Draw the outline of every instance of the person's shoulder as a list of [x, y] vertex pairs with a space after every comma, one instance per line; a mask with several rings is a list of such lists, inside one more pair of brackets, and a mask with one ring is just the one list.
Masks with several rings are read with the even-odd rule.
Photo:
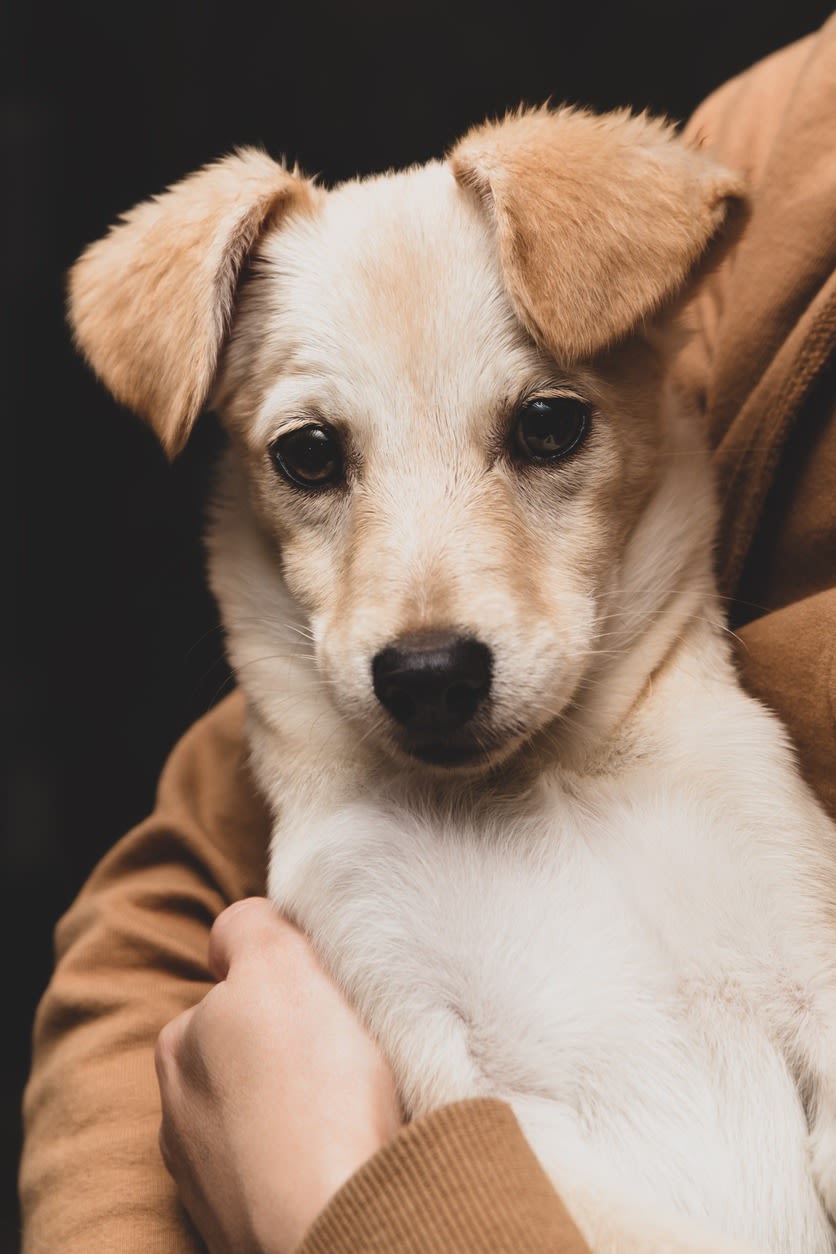
[[240, 690], [235, 690], [190, 727], [171, 752], [160, 779], [155, 816], [173, 816], [184, 827], [200, 835], [201, 839], [226, 850], [240, 850], [246, 842], [245, 832], [261, 847], [270, 826], [266, 808], [258, 792], [249, 763], [249, 749], [246, 731], [246, 703]]
[[236, 763], [241, 757], [244, 749], [246, 708], [241, 690], [235, 689], [189, 727], [171, 751], [161, 778], [161, 788], [164, 792], [169, 780], [186, 772], [208, 768], [210, 772], [221, 763]]
[[818, 130], [822, 142], [832, 143], [832, 115], [821, 106], [832, 93], [836, 78], [836, 18], [835, 14], [817, 31], [771, 54], [720, 86], [701, 103], [685, 127], [686, 138], [747, 175], [750, 187], [758, 183], [767, 167], [779, 135], [789, 127]]

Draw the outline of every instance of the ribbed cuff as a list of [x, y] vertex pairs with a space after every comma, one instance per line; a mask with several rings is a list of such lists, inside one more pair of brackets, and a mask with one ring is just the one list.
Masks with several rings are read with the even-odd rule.
[[524, 1137], [511, 1109], [501, 1101], [481, 1099], [449, 1105], [404, 1128], [397, 1138], [375, 1155], [342, 1187], [314, 1222], [295, 1254], [390, 1254], [441, 1254], [445, 1251], [504, 1254], [590, 1254], [586, 1245]]

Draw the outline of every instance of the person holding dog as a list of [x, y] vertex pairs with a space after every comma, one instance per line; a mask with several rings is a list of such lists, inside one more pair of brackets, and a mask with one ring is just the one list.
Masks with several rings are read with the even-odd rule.
[[[104, 858], [57, 931], [57, 970], [38, 1013], [33, 1070], [26, 1096], [26, 1142], [21, 1174], [25, 1254], [48, 1250], [194, 1252], [199, 1243], [180, 1206], [181, 1196], [209, 1249], [330, 1251], [391, 1250], [586, 1250], [581, 1237], [502, 1102], [462, 1102], [403, 1127], [389, 1067], [317, 962], [306, 940], [258, 900], [264, 893], [268, 821], [245, 767], [241, 699], [234, 694], [196, 725], [174, 752], [162, 778], [156, 812]], [[698, 332], [682, 355], [680, 378], [705, 415], [721, 489], [720, 574], [740, 640], [739, 663], [747, 686], [780, 714], [797, 744], [804, 775], [836, 818], [836, 520], [836, 419], [832, 357], [836, 331], [836, 173], [831, 126], [836, 109], [836, 19], [817, 34], [773, 56], [723, 87], [699, 109], [687, 128], [691, 139], [749, 176], [751, 213], [718, 271], [706, 277], [693, 303]], [[158, 1036], [157, 1061], [162, 1092], [162, 1150], [179, 1192], [157, 1151], [161, 1105], [151, 1059]]]

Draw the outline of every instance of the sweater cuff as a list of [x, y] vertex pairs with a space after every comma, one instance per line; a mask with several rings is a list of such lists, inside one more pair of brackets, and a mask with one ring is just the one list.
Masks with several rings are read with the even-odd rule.
[[588, 1248], [528, 1144], [509, 1106], [497, 1100], [477, 1099], [446, 1106], [409, 1125], [353, 1175], [318, 1216], [298, 1248], [296, 1254], [344, 1254], [361, 1251], [370, 1254], [441, 1254], [446, 1251], [504, 1254], [589, 1254]]

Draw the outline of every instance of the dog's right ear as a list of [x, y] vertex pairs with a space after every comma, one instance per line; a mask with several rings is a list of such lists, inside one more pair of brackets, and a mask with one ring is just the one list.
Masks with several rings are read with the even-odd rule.
[[728, 215], [730, 205], [744, 195], [742, 178], [684, 144], [665, 121], [624, 111], [603, 115], [565, 107], [521, 112], [475, 128], [454, 147], [449, 158], [455, 178], [475, 195], [495, 230], [504, 281], [519, 318], [531, 335], [560, 361], [569, 362], [595, 355], [631, 332], [680, 291]]
[[204, 168], [127, 213], [106, 237], [88, 247], [69, 274], [69, 316], [76, 342], [90, 364], [117, 399], [148, 420], [170, 457], [182, 448], [212, 386], [230, 318], [240, 270], [261, 233], [292, 205], [310, 201], [311, 185], [258, 150], [246, 149]]

